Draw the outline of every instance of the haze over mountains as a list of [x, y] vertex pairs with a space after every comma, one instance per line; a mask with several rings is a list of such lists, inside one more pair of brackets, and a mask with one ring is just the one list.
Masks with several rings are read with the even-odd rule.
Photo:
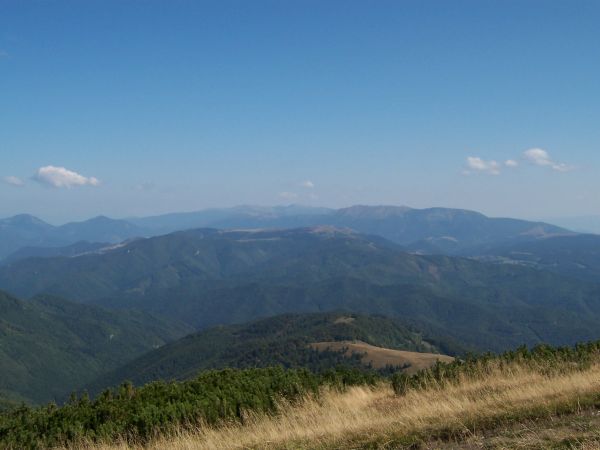
[[566, 229], [543, 223], [501, 218], [489, 218], [476, 212], [443, 208], [418, 209], [390, 206], [355, 206], [338, 210], [297, 206], [279, 207], [257, 207], [244, 206], [228, 209], [214, 209], [189, 213], [170, 214], [152, 217], [123, 220], [115, 220], [100, 216], [83, 222], [74, 222], [59, 226], [53, 226], [27, 214], [0, 220], [0, 259], [9, 257], [13, 253], [25, 247], [30, 247], [28, 255], [33, 256], [35, 252], [30, 248], [67, 246], [84, 241], [95, 243], [117, 243], [133, 237], [147, 237], [194, 228], [291, 228], [326, 225], [351, 228], [359, 232], [381, 236], [418, 252], [453, 254], [467, 254], [480, 252], [487, 247], [513, 242], [519, 242], [551, 236], [574, 234]]
[[73, 222], [58, 226], [51, 225], [31, 215], [24, 214], [0, 220], [0, 259], [5, 258], [11, 254], [25, 247], [57, 247], [68, 246], [82, 241], [116, 243], [132, 237], [144, 235], [144, 231], [126, 221], [111, 219], [101, 216], [82, 222]]
[[[592, 244], [599, 238], [595, 235], [583, 236], [551, 224], [506, 218], [489, 218], [477, 212], [444, 208], [416, 209], [392, 206], [355, 206], [338, 210], [297, 206], [262, 207], [242, 206], [227, 209], [213, 209], [195, 212], [169, 214], [151, 217], [116, 220], [100, 216], [83, 222], [75, 222], [56, 227], [31, 216], [22, 215], [0, 220], [0, 264], [7, 264], [30, 257], [75, 256], [106, 251], [128, 239], [157, 236], [177, 231], [199, 228], [240, 229], [279, 229], [327, 225], [342, 228], [347, 228], [370, 235], [378, 235], [403, 246], [410, 253], [476, 257], [484, 261], [521, 264], [565, 274], [590, 281], [600, 273], [600, 247]], [[585, 249], [581, 244], [584, 240], [589, 244]]]

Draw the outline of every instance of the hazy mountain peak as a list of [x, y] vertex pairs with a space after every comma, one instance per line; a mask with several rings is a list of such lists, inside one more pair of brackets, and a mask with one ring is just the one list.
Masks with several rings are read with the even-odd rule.
[[13, 226], [36, 226], [41, 227], [52, 228], [52, 225], [51, 225], [36, 217], [32, 215], [28, 214], [20, 214], [11, 217], [0, 220], [0, 224], [3, 224]]
[[336, 215], [340, 216], [356, 218], [382, 218], [394, 216], [401, 216], [413, 209], [406, 206], [397, 206], [381, 205], [377, 206], [361, 205], [355, 205], [350, 207], [340, 209], [336, 211]]

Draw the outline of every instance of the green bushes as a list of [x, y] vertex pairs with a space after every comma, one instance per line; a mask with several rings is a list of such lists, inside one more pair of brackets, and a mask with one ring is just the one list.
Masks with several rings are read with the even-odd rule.
[[291, 402], [308, 393], [317, 394], [320, 386], [327, 385], [340, 389], [357, 384], [373, 384], [379, 380], [378, 375], [347, 369], [331, 370], [318, 375], [304, 369], [286, 370], [280, 368], [240, 370], [231, 369], [203, 372], [195, 379], [182, 382], [154, 382], [137, 389], [130, 383], [125, 383], [115, 390], [106, 390], [92, 401], [86, 394], [80, 396], [72, 395], [70, 400], [62, 407], [52, 404], [37, 408], [21, 407], [0, 415], [0, 448], [45, 448], [85, 439], [99, 441], [121, 438], [143, 442], [156, 434], [168, 433], [178, 427], [201, 423], [213, 424], [223, 420], [243, 420], [243, 411], [275, 412], [277, 399], [283, 398]]
[[600, 340], [570, 347], [553, 347], [546, 345], [539, 345], [530, 350], [523, 346], [514, 351], [509, 351], [499, 355], [487, 354], [477, 356], [469, 355], [464, 360], [457, 359], [453, 362], [448, 364], [438, 362], [431, 368], [412, 375], [408, 375], [402, 372], [395, 372], [391, 378], [392, 387], [398, 395], [402, 395], [411, 390], [420, 390], [432, 387], [440, 387], [448, 383], [457, 383], [464, 378], [484, 378], [492, 372], [498, 369], [502, 370], [518, 365], [526, 367], [547, 375], [577, 370], [583, 370], [587, 368], [594, 362], [600, 360]]

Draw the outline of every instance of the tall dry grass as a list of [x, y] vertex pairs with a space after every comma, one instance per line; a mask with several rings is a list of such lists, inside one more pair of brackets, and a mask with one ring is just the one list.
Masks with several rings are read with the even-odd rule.
[[[507, 368], [496, 368], [484, 379], [464, 379], [457, 383], [433, 386], [421, 391], [411, 391], [403, 396], [396, 396], [388, 385], [381, 385], [374, 389], [363, 387], [351, 389], [344, 393], [325, 392], [318, 398], [307, 398], [301, 404], [293, 406], [282, 404], [277, 415], [270, 416], [249, 414], [243, 424], [228, 424], [217, 427], [200, 427], [192, 431], [183, 431], [174, 436], [157, 439], [144, 447], [150, 449], [188, 449], [295, 448], [343, 448], [403, 441], [415, 436], [459, 434], [467, 435], [477, 428], [492, 428], [501, 423], [551, 415], [562, 409], [572, 411], [600, 398], [600, 365], [596, 364], [585, 370], [562, 374], [544, 375], [529, 368], [517, 365]], [[126, 444], [114, 445], [90, 445], [85, 448], [122, 450], [132, 448]]]

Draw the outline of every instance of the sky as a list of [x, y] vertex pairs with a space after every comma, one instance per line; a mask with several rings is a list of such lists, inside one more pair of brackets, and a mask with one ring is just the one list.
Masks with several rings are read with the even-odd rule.
[[441, 206], [474, 209], [493, 216], [536, 218], [600, 215], [600, 1], [505, 0], [277, 1], [90, 0], [82, 1], [0, 0], [0, 217], [29, 212], [55, 224], [100, 215], [127, 217], [246, 204], [259, 205], [297, 204], [336, 207], [358, 204], [389, 204], [419, 207]]

